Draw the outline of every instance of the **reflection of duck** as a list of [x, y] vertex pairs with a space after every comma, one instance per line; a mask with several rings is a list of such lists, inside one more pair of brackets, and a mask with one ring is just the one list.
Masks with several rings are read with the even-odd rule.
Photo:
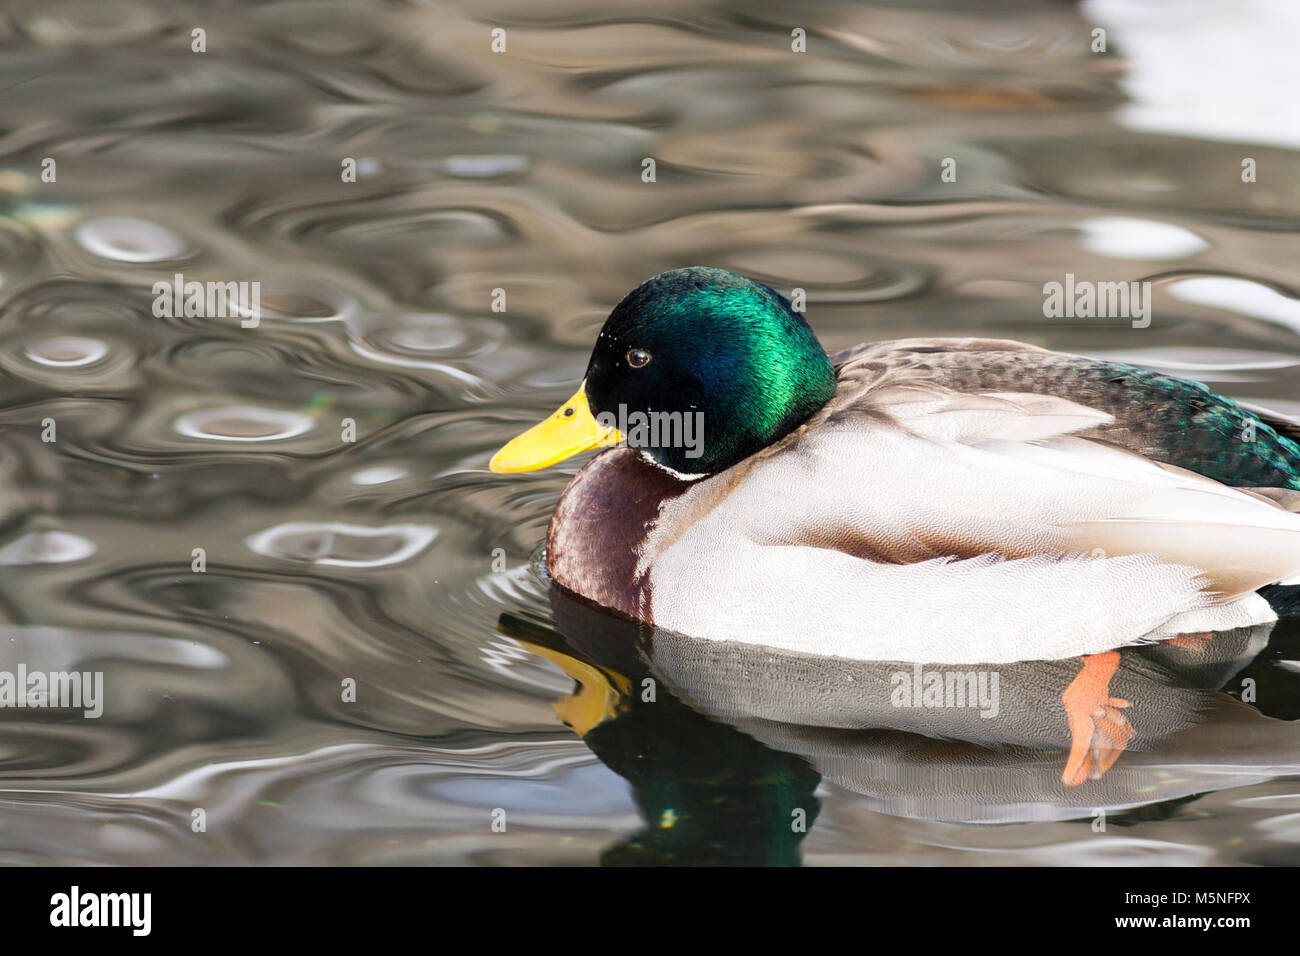
[[694, 268], [661, 274], [638, 287], [613, 310], [598, 338], [582, 387], [553, 417], [511, 442], [492, 459], [494, 471], [527, 471], [624, 438], [644, 453], [623, 447], [598, 456], [569, 484], [550, 521], [547, 564], [555, 580], [601, 605], [682, 633], [856, 659], [957, 663], [1084, 658], [1084, 667], [1063, 694], [1074, 739], [1065, 779], [1076, 783], [1106, 770], [1133, 733], [1108, 685], [1121, 659], [1113, 649], [1142, 641], [1268, 623], [1276, 617], [1255, 590], [1300, 569], [1300, 467], [1297, 425], [1245, 409], [1195, 383], [1129, 366], [1058, 354], [1015, 342], [965, 339], [904, 340], [855, 348], [828, 358], [802, 317], [773, 289], [721, 270]]
[[820, 776], [800, 757], [769, 748], [725, 723], [710, 720], [664, 691], [643, 684], [648, 672], [636, 660], [632, 645], [624, 641], [618, 647], [602, 646], [600, 662], [571, 647], [545, 628], [503, 615], [502, 630], [532, 652], [551, 661], [575, 681], [574, 692], [554, 704], [557, 717], [577, 733], [602, 761], [632, 785], [647, 828], [602, 854], [604, 864], [670, 864], [790, 865], [799, 863], [798, 846], [820, 810], [814, 791]]
[[[659, 831], [666, 811], [695, 823], [671, 835], [677, 859], [734, 859], [728, 839], [747, 845], [752, 859], [789, 860], [798, 847], [790, 823], [793, 810], [808, 806], [817, 776], [862, 796], [878, 811], [913, 818], [985, 823], [1070, 819], [1125, 812], [1300, 771], [1300, 725], [1270, 718], [1222, 693], [1212, 693], [1257, 656], [1268, 638], [1268, 625], [1223, 632], [1197, 647], [1155, 645], [1124, 650], [1113, 683], [1131, 702], [1138, 730], [1125, 761], [1098, 779], [1073, 788], [1062, 784], [1059, 771], [1071, 736], [1059, 696], [1077, 668], [1066, 661], [1000, 665], [997, 714], [981, 716], [988, 708], [898, 706], [896, 675], [913, 673], [912, 664], [852, 661], [689, 638], [611, 616], [552, 588], [552, 610], [562, 641], [543, 628], [505, 619], [504, 630], [558, 664], [576, 680], [575, 695], [556, 705], [568, 717], [573, 700], [618, 700], [617, 705], [586, 709], [589, 718], [577, 728], [598, 757], [631, 782], [650, 826], [626, 846], [642, 847], [670, 837]], [[646, 678], [653, 680], [656, 700], [645, 700]], [[1272, 695], [1295, 697], [1293, 686]], [[721, 829], [712, 814], [727, 817]]]

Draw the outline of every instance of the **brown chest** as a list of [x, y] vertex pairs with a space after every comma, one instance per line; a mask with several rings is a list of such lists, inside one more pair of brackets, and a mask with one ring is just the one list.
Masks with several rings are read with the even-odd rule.
[[642, 545], [658, 517], [662, 503], [683, 493], [689, 483], [646, 461], [640, 453], [626, 448], [616, 448], [597, 456], [582, 469], [567, 486], [552, 516], [547, 535], [547, 568], [558, 584], [603, 606], [640, 620], [652, 621], [649, 573], [636, 573]]

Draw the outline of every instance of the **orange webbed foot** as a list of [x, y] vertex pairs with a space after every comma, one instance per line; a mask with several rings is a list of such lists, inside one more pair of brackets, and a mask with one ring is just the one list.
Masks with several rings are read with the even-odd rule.
[[1212, 632], [1182, 634], [1170, 639], [1166, 643], [1172, 646], [1194, 652], [1198, 652], [1204, 649], [1213, 637]]
[[1086, 780], [1099, 778], [1112, 766], [1126, 747], [1135, 731], [1121, 710], [1129, 706], [1129, 701], [1110, 696], [1109, 683], [1120, 663], [1119, 651], [1110, 651], [1100, 654], [1083, 656], [1081, 670], [1062, 695], [1072, 740], [1062, 780], [1068, 786], [1077, 786]]

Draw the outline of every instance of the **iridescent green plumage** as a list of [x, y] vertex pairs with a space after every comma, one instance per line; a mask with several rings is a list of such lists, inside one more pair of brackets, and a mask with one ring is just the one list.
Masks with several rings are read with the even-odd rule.
[[1216, 393], [1203, 384], [1125, 364], [1078, 360], [1085, 378], [1096, 380], [1098, 390], [1120, 389], [1128, 396], [1127, 406], [1115, 410], [1135, 433], [1145, 436], [1153, 456], [1235, 487], [1281, 487], [1300, 490], [1300, 444], [1282, 435], [1261, 416]]
[[[835, 392], [836, 382], [829, 360], [809, 326], [784, 297], [766, 285], [717, 269], [694, 267], [657, 275], [634, 290], [613, 310], [596, 343], [586, 377], [586, 394], [593, 411], [617, 416], [619, 410], [702, 415], [704, 444], [698, 456], [689, 454], [693, 449], [663, 445], [644, 449], [659, 463], [681, 473], [715, 473], [781, 439], [823, 406]], [[643, 350], [652, 357], [646, 366], [633, 368], [626, 359], [631, 350]]]

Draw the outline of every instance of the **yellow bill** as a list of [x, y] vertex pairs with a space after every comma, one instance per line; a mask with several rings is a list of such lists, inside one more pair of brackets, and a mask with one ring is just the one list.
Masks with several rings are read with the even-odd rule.
[[544, 468], [586, 451], [618, 444], [623, 437], [617, 428], [601, 426], [592, 414], [586, 398], [584, 381], [575, 394], [547, 419], [510, 441], [495, 454], [490, 462], [490, 470], [497, 473], [513, 473], [530, 471]]
[[603, 669], [587, 661], [516, 638], [525, 649], [554, 663], [578, 685], [574, 691], [565, 697], [553, 703], [553, 710], [562, 722], [573, 729], [581, 737], [599, 725], [620, 716], [628, 710], [631, 681], [623, 675]]

